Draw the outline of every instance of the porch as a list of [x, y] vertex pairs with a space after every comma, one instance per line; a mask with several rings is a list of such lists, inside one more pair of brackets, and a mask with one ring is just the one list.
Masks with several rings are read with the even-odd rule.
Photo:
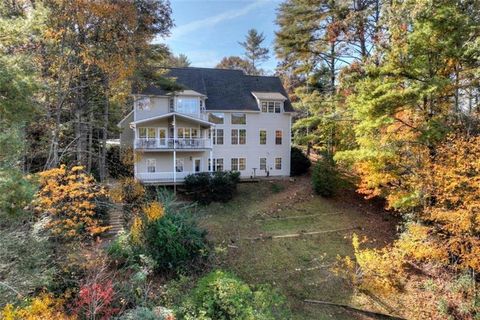
[[161, 184], [166, 185], [175, 183], [183, 183], [186, 176], [196, 173], [192, 171], [184, 171], [182, 172], [153, 172], [155, 173], [149, 172], [145, 173], [145, 172], [136, 174], [136, 178], [140, 181], [145, 184]]
[[135, 149], [140, 149], [145, 151], [150, 150], [188, 149], [188, 150], [197, 149], [207, 149], [212, 148], [212, 143], [211, 139], [207, 138], [144, 138], [136, 138], [134, 144]]

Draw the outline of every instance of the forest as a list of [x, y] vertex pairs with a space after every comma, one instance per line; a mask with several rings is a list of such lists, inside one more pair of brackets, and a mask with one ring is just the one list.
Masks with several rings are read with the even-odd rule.
[[[480, 319], [480, 91], [480, 0], [288, 0], [270, 3], [276, 10], [274, 51], [265, 47], [263, 34], [252, 28], [240, 44], [246, 56], [229, 56], [218, 62], [217, 68], [239, 69], [252, 76], [270, 73], [260, 68], [269, 55], [275, 55], [279, 62], [274, 74], [280, 77], [296, 110], [291, 141], [303, 162], [296, 182], [260, 183], [257, 188], [272, 199], [267, 209], [249, 188], [222, 180], [228, 198], [198, 204], [178, 198], [166, 189], [146, 187], [131, 177], [133, 158], [108, 144], [119, 136], [118, 122], [132, 110], [132, 88], [153, 85], [175, 88], [175, 82], [163, 76], [162, 67], [189, 67], [188, 56], [174, 53], [163, 42], [174, 26], [169, 0], [5, 0], [0, 5], [0, 319], [290, 319], [322, 319], [323, 311], [311, 314], [296, 300], [308, 301], [307, 289], [250, 279], [247, 274], [263, 275], [257, 257], [239, 262], [229, 250], [239, 250], [240, 240], [224, 239], [219, 230], [228, 230], [230, 219], [253, 230], [270, 219], [292, 219], [278, 215], [280, 211], [300, 208], [314, 214], [348, 211], [355, 223], [367, 222], [353, 208], [344, 209], [344, 203], [381, 204], [375, 219], [384, 235], [368, 226], [343, 234], [340, 241], [348, 242], [348, 248], [324, 250], [320, 242], [312, 242], [308, 252], [322, 261], [322, 250], [329, 252], [328, 275], [349, 289], [348, 297], [331, 302], [343, 309], [361, 309], [361, 317], [354, 312], [324, 319]], [[108, 219], [117, 211], [125, 230], [115, 235]], [[247, 248], [257, 250], [253, 242], [272, 238], [248, 238]], [[241, 202], [235, 192], [248, 195], [251, 202]], [[242, 205], [250, 211], [242, 221]], [[387, 221], [396, 221], [392, 228], [383, 225]], [[335, 232], [348, 232], [343, 224]], [[276, 214], [265, 218], [274, 206]], [[349, 196], [352, 189], [360, 199]], [[369, 304], [358, 297], [369, 297]]]

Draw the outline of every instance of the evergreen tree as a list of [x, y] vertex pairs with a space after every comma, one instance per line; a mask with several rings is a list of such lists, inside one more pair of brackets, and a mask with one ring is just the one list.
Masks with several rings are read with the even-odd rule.
[[269, 59], [269, 49], [266, 47], [262, 47], [265, 37], [263, 33], [259, 33], [256, 29], [250, 29], [248, 32], [244, 42], [238, 42], [245, 50], [245, 56], [250, 63], [252, 68], [251, 74], [255, 75], [263, 72], [258, 68], [261, 63]]

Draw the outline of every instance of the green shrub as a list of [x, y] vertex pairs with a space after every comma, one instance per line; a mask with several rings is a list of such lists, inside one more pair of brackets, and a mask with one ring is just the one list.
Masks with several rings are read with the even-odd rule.
[[160, 320], [173, 319], [168, 315], [172, 315], [170, 311], [164, 308], [158, 307], [153, 310], [149, 308], [145, 307], [137, 307], [134, 309], [128, 310], [121, 316], [116, 319], [121, 320]]
[[329, 156], [324, 156], [323, 159], [318, 161], [314, 168], [312, 175], [312, 181], [314, 192], [324, 197], [330, 197], [334, 195], [337, 189], [338, 185], [338, 180], [337, 173], [335, 169], [333, 160]]
[[206, 239], [206, 231], [199, 228], [196, 223], [187, 212], [179, 212], [174, 214], [168, 213], [162, 218], [147, 223], [144, 232], [144, 247], [145, 253], [151, 257], [156, 263], [157, 270], [176, 270], [180, 268], [187, 268], [192, 265], [193, 261], [204, 256], [208, 251]]
[[23, 208], [31, 203], [37, 187], [17, 169], [11, 169], [1, 170], [0, 168], [0, 217], [3, 212], [12, 215], [16, 215], [23, 212]]
[[159, 192], [157, 201], [142, 207], [140, 212], [134, 218], [130, 229], [127, 233], [119, 235], [108, 248], [108, 253], [118, 264], [133, 267], [142, 265], [142, 257], [154, 260], [154, 267], [156, 271], [173, 271], [188, 270], [208, 254], [208, 245], [206, 239], [206, 231], [199, 228], [196, 221], [191, 212], [191, 206], [179, 206], [169, 194]]
[[297, 147], [292, 147], [291, 150], [291, 166], [290, 175], [292, 176], [296, 176], [301, 175], [305, 173], [310, 169], [311, 163], [308, 157], [304, 154], [302, 150]]
[[186, 298], [179, 309], [179, 315], [185, 319], [275, 319], [284, 319], [288, 318], [288, 311], [285, 306], [285, 302], [284, 298], [269, 289], [264, 287], [254, 291], [244, 282], [232, 274], [221, 271], [214, 271], [199, 280], [196, 286]]
[[185, 186], [187, 193], [193, 200], [203, 204], [207, 204], [215, 201], [222, 202], [226, 202], [232, 199], [237, 187], [237, 185], [240, 179], [240, 173], [233, 171], [225, 171], [221, 172], [192, 174], [185, 177]]

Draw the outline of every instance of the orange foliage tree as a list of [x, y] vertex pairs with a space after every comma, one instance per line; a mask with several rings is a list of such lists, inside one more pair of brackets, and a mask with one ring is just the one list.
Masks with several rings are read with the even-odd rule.
[[98, 203], [102, 198], [106, 196], [106, 191], [96, 183], [93, 177], [85, 172], [82, 166], [76, 166], [69, 169], [63, 165], [60, 167], [39, 173], [40, 187], [34, 202], [36, 211], [40, 214], [47, 214], [50, 219], [48, 227], [55, 236], [66, 238], [73, 238], [86, 235], [94, 236], [106, 231], [108, 227], [101, 226], [100, 208]]

